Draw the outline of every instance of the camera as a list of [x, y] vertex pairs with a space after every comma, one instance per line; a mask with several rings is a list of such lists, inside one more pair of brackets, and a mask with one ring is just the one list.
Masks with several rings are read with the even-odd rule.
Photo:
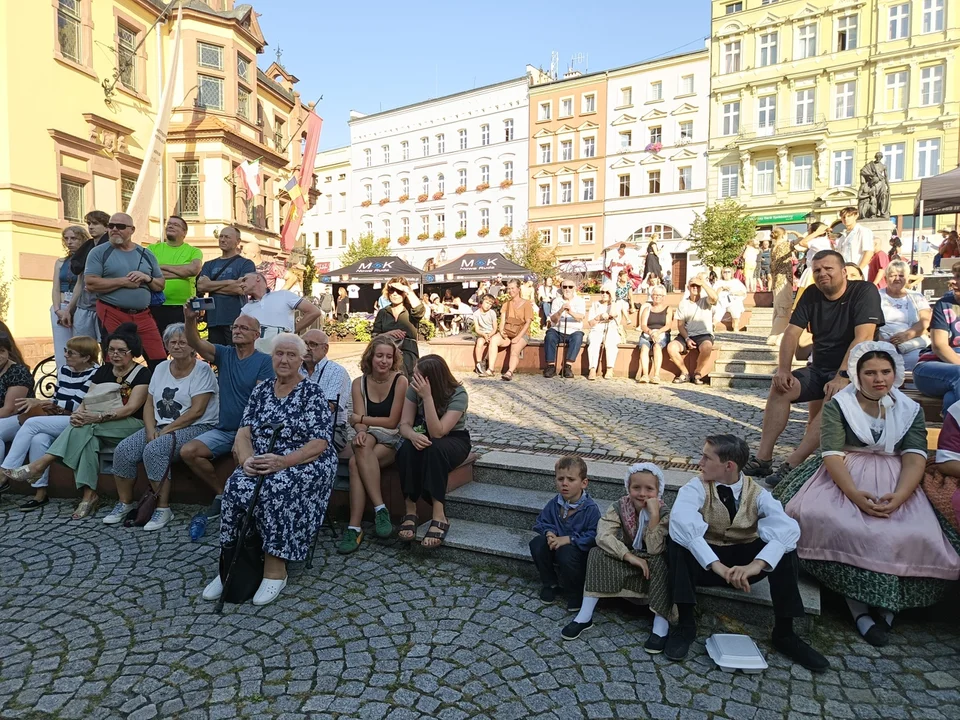
[[212, 297], [194, 297], [189, 300], [190, 308], [195, 312], [200, 312], [215, 309], [215, 299]]

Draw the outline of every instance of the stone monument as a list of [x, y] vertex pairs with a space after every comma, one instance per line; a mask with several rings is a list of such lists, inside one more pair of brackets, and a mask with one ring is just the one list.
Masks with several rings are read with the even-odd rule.
[[865, 220], [874, 218], [883, 219], [890, 217], [890, 190], [887, 170], [882, 161], [883, 157], [882, 152], [877, 152], [873, 161], [864, 165], [860, 172], [861, 184], [858, 193], [858, 207], [860, 219]]

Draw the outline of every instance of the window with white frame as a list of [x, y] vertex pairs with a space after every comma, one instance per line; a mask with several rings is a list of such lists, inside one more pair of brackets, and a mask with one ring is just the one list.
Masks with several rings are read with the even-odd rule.
[[223, 110], [224, 106], [223, 99], [223, 78], [198, 74], [198, 86], [197, 103], [199, 107], [219, 110]]
[[420, 216], [421, 222], [421, 234], [426, 235], [430, 235], [430, 217], [427, 213]]
[[842, 16], [837, 19], [837, 42], [836, 51], [852, 50], [858, 47], [858, 16], [855, 14]]
[[573, 144], [572, 140], [562, 140], [560, 143], [561, 154], [560, 161], [569, 161], [573, 160]]
[[437, 153], [441, 154], [445, 153], [445, 134], [438, 134], [436, 137], [436, 141]]
[[905, 159], [905, 143], [894, 143], [882, 145], [883, 161], [887, 168], [889, 182], [904, 181]]
[[719, 194], [721, 198], [737, 197], [739, 188], [739, 165], [735, 164], [726, 164], [720, 166], [719, 183]]
[[538, 231], [540, 235], [541, 243], [545, 245], [552, 245], [552, 230], [549, 228], [540, 228]]
[[506, 205], [503, 207], [504, 217], [504, 226], [511, 228], [513, 228], [514, 220], [514, 213], [512, 205]]
[[596, 112], [596, 95], [592, 93], [583, 95], [582, 100], [582, 112], [583, 114]]
[[458, 130], [459, 144], [459, 149], [464, 150], [468, 148], [467, 141], [467, 130], [465, 129]]
[[678, 173], [678, 185], [677, 189], [680, 191], [693, 190], [692, 179], [692, 166], [682, 166], [677, 169]]
[[693, 138], [693, 121], [683, 121], [679, 123], [679, 133], [681, 139], [692, 140]]
[[743, 10], [743, 2], [738, 1], [725, 5], [725, 14], [729, 15]]
[[921, 106], [931, 105], [940, 104], [943, 99], [943, 81], [944, 69], [943, 65], [935, 65], [937, 66], [926, 67], [921, 69]]
[[596, 139], [593, 137], [584, 137], [583, 141], [582, 158], [593, 158], [596, 154]]
[[758, 126], [759, 134], [764, 135], [768, 135], [773, 134], [776, 121], [776, 94], [758, 97]]
[[364, 184], [364, 196], [366, 201], [372, 202], [373, 199], [372, 186], [371, 184]]
[[445, 177], [443, 173], [439, 173], [437, 177], [438, 192], [445, 193]]
[[648, 177], [648, 194], [659, 194], [661, 191], [661, 172], [657, 170], [655, 171], [648, 171], [647, 175]]
[[540, 163], [543, 164], [552, 162], [552, 146], [549, 142], [547, 143], [541, 143], [539, 146], [540, 151], [539, 158]]
[[771, 159], [757, 161], [755, 165], [755, 173], [753, 195], [770, 195], [774, 194], [774, 182], [775, 160]]
[[119, 22], [117, 28], [117, 61], [120, 80], [127, 88], [136, 90], [137, 85], [136, 49], [137, 43], [137, 31]]
[[391, 231], [391, 223], [390, 219], [385, 218], [382, 222], [383, 222], [383, 237], [388, 238], [386, 239], [391, 239], [392, 236]]
[[445, 213], [439, 213], [436, 215], [437, 233], [445, 234]]
[[465, 187], [467, 184], [467, 168], [460, 168], [458, 171], [458, 186]]
[[401, 218], [401, 235], [409, 238], [410, 230], [410, 218], [405, 216]]
[[580, 244], [585, 245], [594, 244], [595, 235], [594, 231], [595, 227], [593, 224], [580, 225]]
[[849, 81], [840, 83], [835, 86], [835, 119], [844, 119], [853, 118], [855, 113], [856, 81]]
[[741, 41], [735, 40], [724, 43], [722, 53], [722, 74], [727, 74], [741, 71]]
[[202, 42], [198, 42], [198, 65], [201, 67], [219, 70], [223, 70], [223, 47]]
[[388, 164], [390, 161], [390, 145], [384, 145], [381, 147], [382, 151], [383, 164]]
[[365, 233], [369, 235], [373, 235], [373, 225], [372, 221], [365, 221], [364, 225], [365, 227]]
[[409, 178], [403, 177], [405, 178], [401, 178], [401, 194], [404, 195], [409, 196], [410, 191], [409, 182]]
[[910, 3], [902, 3], [890, 7], [888, 11], [888, 40], [894, 40], [910, 37]]
[[464, 210], [459, 210], [457, 214], [458, 216], [458, 226], [460, 231], [465, 233], [467, 230], [467, 212]]
[[625, 150], [630, 148], [632, 144], [632, 131], [627, 130], [619, 133], [620, 141], [620, 147]]
[[559, 228], [559, 239], [558, 244], [564, 245], [568, 245], [572, 244], [572, 227], [568, 226]]
[[815, 23], [808, 23], [797, 28], [796, 35], [796, 47], [795, 49], [796, 59], [802, 59], [815, 57], [817, 53], [817, 28]]
[[368, 149], [364, 149], [364, 159], [365, 167], [372, 167], [372, 150]]
[[620, 106], [632, 106], [632, 87], [625, 87], [620, 89]]
[[548, 183], [539, 184], [539, 205], [544, 206], [551, 204], [551, 185]]
[[481, 165], [480, 168], [481, 180], [481, 184], [489, 184], [490, 180], [490, 174], [489, 165]]
[[795, 191], [809, 191], [813, 189], [813, 168], [814, 156], [811, 154], [802, 154], [793, 156], [793, 173], [791, 189]]
[[421, 193], [425, 195], [429, 195], [430, 189], [429, 176], [422, 176], [422, 182]]
[[63, 215], [65, 220], [77, 223], [81, 223], [85, 214], [84, 193], [85, 187], [83, 183], [78, 182], [61, 177], [61, 198], [63, 206]]
[[723, 103], [721, 130], [721, 135], [725, 136], [738, 135], [740, 127], [740, 101]]
[[853, 174], [854, 150], [833, 151], [832, 168], [832, 185], [835, 187], [851, 187], [853, 184]]
[[326, 197], [326, 213], [333, 213], [333, 195], [329, 193]]
[[662, 126], [651, 126], [649, 129], [649, 143], [662, 143]]
[[569, 117], [573, 115], [573, 100], [572, 96], [567, 98], [562, 98], [560, 101], [560, 117]]
[[630, 184], [631, 176], [628, 174], [623, 174], [618, 176], [619, 186], [619, 197], [630, 197]]
[[660, 81], [650, 82], [649, 89], [649, 95], [648, 100], [652, 101], [656, 101], [661, 100], [663, 96], [662, 89], [662, 82]]
[[693, 73], [688, 75], [685, 75], [680, 78], [680, 95], [689, 95], [694, 94], [694, 77]]
[[815, 120], [815, 88], [810, 88], [797, 91], [795, 95], [795, 125], [813, 124]]
[[490, 224], [490, 212], [489, 208], [480, 208], [480, 223], [482, 228], [489, 230]]
[[338, 194], [339, 195], [338, 210], [342, 212], [347, 210], [347, 200], [345, 191]]
[[82, 50], [81, 31], [82, 25], [81, 14], [81, 0], [59, 0], [57, 7], [58, 39], [59, 51], [64, 57], [77, 63], [82, 62]]
[[940, 139], [926, 139], [917, 142], [916, 163], [916, 170], [915, 177], [917, 179], [935, 176], [940, 172]]
[[758, 55], [758, 65], [762, 67], [773, 65], [778, 62], [778, 33], [776, 31], [759, 34]]
[[401, 150], [402, 160], [409, 160], [409, 141], [401, 141]]
[[430, 154], [430, 142], [429, 137], [421, 137], [422, 152], [422, 156], [427, 158]]
[[514, 176], [514, 167], [512, 161], [504, 161], [504, 180], [511, 182], [513, 182]]
[[389, 199], [391, 196], [391, 184], [389, 180], [387, 180], [382, 182], [382, 186], [383, 198]]
[[560, 203], [570, 203], [573, 201], [572, 194], [572, 181], [564, 181], [559, 183], [560, 193]]
[[908, 71], [898, 71], [886, 74], [886, 108], [889, 110], [905, 110], [908, 97], [907, 87], [909, 74]]
[[483, 124], [480, 129], [481, 131], [481, 145], [486, 146], [490, 144], [490, 126], [487, 124]]
[[505, 141], [508, 142], [513, 141], [514, 137], [514, 121], [511, 119], [504, 120]]
[[538, 119], [541, 121], [546, 121], [551, 119], [551, 102], [547, 101], [545, 102], [541, 102], [538, 107]]
[[595, 200], [595, 180], [591, 178], [586, 178], [581, 181], [582, 189], [582, 195], [581, 193], [582, 200], [586, 202]]
[[922, 32], [926, 33], [942, 31], [944, 27], [944, 0], [923, 0], [922, 21]]

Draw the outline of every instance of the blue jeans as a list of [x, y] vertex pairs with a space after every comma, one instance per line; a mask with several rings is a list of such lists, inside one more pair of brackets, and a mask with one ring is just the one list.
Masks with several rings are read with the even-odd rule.
[[956, 365], [937, 361], [926, 361], [917, 365], [913, 372], [914, 385], [924, 395], [943, 398], [943, 412], [960, 399], [960, 365]]
[[552, 328], [545, 333], [544, 345], [545, 359], [548, 366], [555, 364], [558, 347], [561, 341], [566, 343], [566, 349], [565, 353], [566, 363], [574, 363], [583, 341], [583, 331], [578, 331], [568, 334], [563, 334]]

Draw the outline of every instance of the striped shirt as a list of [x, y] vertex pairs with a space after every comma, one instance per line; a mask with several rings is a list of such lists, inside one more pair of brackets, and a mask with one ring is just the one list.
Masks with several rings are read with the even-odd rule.
[[66, 364], [59, 369], [57, 387], [53, 399], [54, 403], [68, 412], [72, 412], [81, 402], [86, 394], [93, 375], [99, 366], [95, 364], [86, 370], [79, 372], [73, 370]]

